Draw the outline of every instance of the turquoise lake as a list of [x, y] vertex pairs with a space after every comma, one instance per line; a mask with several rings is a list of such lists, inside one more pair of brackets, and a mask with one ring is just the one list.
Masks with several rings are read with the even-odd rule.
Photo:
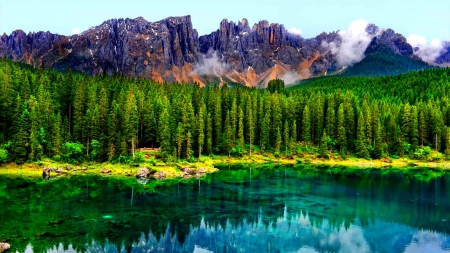
[[412, 172], [372, 170], [361, 171], [335, 172], [331, 169], [305, 169], [290, 167], [279, 167], [263, 169], [235, 166], [222, 167], [220, 171], [200, 179], [182, 180], [148, 181], [131, 178], [119, 178], [92, 176], [54, 178], [48, 181], [0, 176], [0, 241], [7, 241], [11, 246], [10, 252], [194, 252], [291, 252], [295, 253], [324, 252], [450, 252], [450, 174], [442, 173], [435, 174], [419, 170]]

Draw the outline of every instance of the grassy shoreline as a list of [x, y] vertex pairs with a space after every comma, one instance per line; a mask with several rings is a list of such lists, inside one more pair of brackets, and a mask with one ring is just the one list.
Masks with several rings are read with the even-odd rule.
[[[425, 161], [413, 160], [408, 158], [373, 160], [368, 160], [352, 157], [344, 160], [339, 158], [323, 159], [312, 156], [284, 158], [277, 158], [271, 155], [266, 155], [256, 154], [251, 157], [249, 156], [238, 157], [216, 156], [209, 157], [205, 156], [193, 162], [186, 161], [167, 163], [162, 162], [150, 163], [146, 162], [142, 163], [138, 166], [133, 166], [126, 164], [118, 164], [87, 162], [75, 165], [66, 163], [56, 162], [49, 159], [44, 160], [38, 163], [27, 163], [19, 165], [14, 163], [4, 164], [0, 166], [0, 175], [7, 175], [11, 177], [15, 177], [42, 178], [42, 172], [44, 168], [60, 168], [64, 170], [63, 173], [55, 173], [63, 176], [78, 175], [98, 175], [122, 177], [135, 177], [136, 173], [139, 168], [146, 167], [157, 172], [163, 172], [166, 179], [175, 178], [181, 178], [183, 175], [183, 169], [188, 167], [194, 170], [201, 169], [207, 174], [219, 171], [214, 165], [220, 166], [235, 165], [254, 166], [254, 168], [270, 165], [286, 165], [290, 166], [299, 165], [308, 165], [311, 167], [323, 167], [358, 170], [375, 169], [390, 170], [388, 169], [404, 170], [408, 170], [420, 168], [427, 168], [450, 172], [450, 161]], [[108, 173], [100, 173], [104, 168], [111, 172]], [[70, 170], [66, 169], [70, 165]]]

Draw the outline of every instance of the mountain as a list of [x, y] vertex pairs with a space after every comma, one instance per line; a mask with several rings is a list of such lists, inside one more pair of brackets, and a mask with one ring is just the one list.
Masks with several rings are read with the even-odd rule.
[[[390, 49], [389, 54], [394, 58], [398, 56], [419, 60], [414, 54], [413, 49], [403, 36], [390, 29], [382, 31], [375, 25], [368, 25], [364, 35], [368, 41], [367, 45], [359, 41], [352, 41], [340, 32], [323, 33], [313, 38], [307, 39], [288, 32], [282, 24], [270, 23], [264, 20], [257, 23], [250, 28], [248, 20], [244, 19], [237, 23], [224, 19], [220, 24], [219, 29], [210, 34], [199, 37], [193, 26], [190, 16], [170, 17], [157, 22], [149, 22], [141, 17], [133, 19], [111, 19], [78, 35], [66, 36], [44, 32], [26, 34], [19, 29], [8, 35], [4, 34], [0, 39], [0, 56], [39, 67], [47, 67], [62, 70], [69, 68], [93, 75], [104, 74], [111, 75], [117, 73], [132, 77], [143, 77], [162, 82], [196, 82], [205, 86], [208, 82], [223, 82], [244, 84], [248, 86], [265, 86], [271, 79], [280, 78], [289, 84], [302, 79], [334, 73], [339, 73], [356, 60], [360, 60], [376, 51], [381, 45]], [[349, 57], [345, 53], [354, 54]], [[448, 57], [441, 60], [448, 61]]]
[[361, 61], [346, 69], [342, 74], [344, 76], [378, 76], [397, 75], [419, 70], [434, 68], [434, 67], [425, 62], [413, 57], [413, 58], [403, 55], [394, 53], [391, 48], [384, 46], [380, 46], [375, 49], [371, 49], [371, 52]]

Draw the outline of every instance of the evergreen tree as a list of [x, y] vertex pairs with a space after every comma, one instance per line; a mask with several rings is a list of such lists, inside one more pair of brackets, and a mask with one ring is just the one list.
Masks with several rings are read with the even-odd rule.
[[369, 153], [367, 148], [367, 144], [366, 129], [365, 130], [366, 125], [363, 113], [360, 113], [358, 120], [357, 131], [356, 150], [358, 157], [369, 159]]
[[375, 131], [374, 136], [375, 140], [374, 147], [374, 158], [378, 159], [383, 157], [383, 147], [382, 132], [380, 120], [378, 117], [377, 122], [377, 123], [375, 127]]
[[328, 143], [326, 131], [324, 131], [321, 138], [320, 143], [319, 151], [320, 157], [325, 158], [329, 158], [328, 145]]
[[184, 137], [184, 124], [180, 122], [179, 121], [176, 132], [177, 133], [176, 137], [177, 143], [177, 156], [179, 160], [181, 158], [182, 148], [183, 143], [185, 138]]
[[206, 149], [208, 154], [211, 155], [212, 153], [213, 138], [212, 133], [212, 124], [211, 113], [208, 112], [207, 117], [206, 137]]
[[419, 124], [417, 107], [415, 106], [413, 106], [411, 112], [411, 131], [410, 135], [411, 141], [411, 147], [413, 151], [419, 148]]
[[[243, 149], [245, 148], [244, 141], [245, 141], [244, 136], [244, 113], [241, 107], [239, 107], [239, 115], [238, 132], [238, 144], [242, 150]], [[253, 122], [252, 122], [248, 124], [251, 125], [253, 125]], [[252, 135], [250, 132], [249, 135]]]
[[306, 105], [303, 111], [302, 124], [302, 141], [306, 142], [307, 143], [311, 142], [311, 125], [310, 114], [308, 106]]
[[261, 151], [263, 152], [267, 150], [265, 149], [269, 147], [269, 135], [270, 127], [269, 125], [270, 121], [270, 117], [268, 112], [266, 111], [265, 115], [262, 122], [261, 129], [261, 134], [260, 138], [261, 144]]
[[171, 153], [172, 149], [170, 143], [171, 143], [170, 138], [171, 138], [170, 131], [170, 122], [168, 110], [167, 108], [164, 108], [160, 117], [159, 124], [158, 123], [159, 141], [161, 149], [162, 152], [167, 155]]
[[18, 131], [14, 137], [13, 141], [12, 154], [13, 160], [19, 163], [24, 163], [27, 159], [28, 156], [30, 143], [29, 144], [30, 132], [30, 116], [28, 110], [25, 108], [20, 117], [18, 124]]
[[189, 161], [191, 158], [191, 133], [189, 130], [186, 135], [186, 157]]
[[344, 109], [343, 104], [340, 104], [338, 112], [337, 123], [337, 139], [339, 143], [340, 149], [340, 150], [342, 154], [346, 152], [347, 144], [347, 136], [345, 132], [345, 120]]
[[285, 155], [287, 158], [288, 154], [288, 148], [290, 140], [289, 135], [290, 131], [289, 130], [289, 125], [287, 120], [286, 119], [284, 126], [284, 133], [283, 133], [285, 149]]
[[405, 142], [411, 143], [411, 137], [410, 139], [411, 129], [411, 109], [409, 103], [406, 103], [403, 107], [400, 113], [400, 114], [402, 117], [402, 124], [401, 129], [403, 134], [403, 138]]
[[281, 146], [282, 140], [280, 128], [278, 126], [276, 133], [276, 137], [275, 150], [275, 154], [279, 154]]
[[425, 118], [425, 114], [423, 110], [421, 110], [419, 114], [419, 123], [418, 121], [419, 127], [419, 141], [421, 146], [424, 146], [425, 142], [427, 138], [427, 130]]
[[198, 153], [199, 153], [198, 157], [201, 158], [201, 156], [205, 139], [204, 126], [205, 128], [204, 119], [204, 112], [205, 108], [204, 103], [199, 109], [199, 111], [197, 116], [197, 120], [198, 142], [198, 146], [199, 150]]

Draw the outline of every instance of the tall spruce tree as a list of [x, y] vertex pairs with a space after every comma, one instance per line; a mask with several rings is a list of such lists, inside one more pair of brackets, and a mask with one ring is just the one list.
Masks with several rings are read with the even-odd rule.
[[303, 111], [302, 124], [302, 141], [306, 142], [307, 143], [311, 142], [311, 124], [309, 107], [306, 105]]
[[367, 146], [367, 142], [366, 129], [365, 130], [366, 125], [364, 116], [362, 112], [361, 112], [358, 118], [357, 132], [356, 149], [357, 156], [362, 158], [369, 159], [369, 154]]

